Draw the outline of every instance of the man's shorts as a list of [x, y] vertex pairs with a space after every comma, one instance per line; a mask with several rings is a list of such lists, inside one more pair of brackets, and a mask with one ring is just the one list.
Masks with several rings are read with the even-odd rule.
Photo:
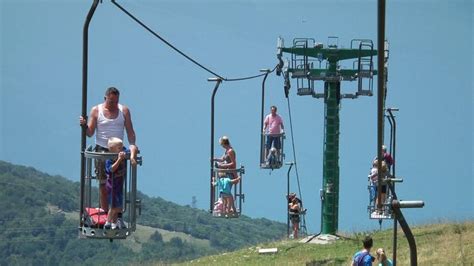
[[272, 136], [268, 135], [266, 141], [266, 147], [267, 149], [271, 149], [273, 142], [273, 146], [278, 150], [281, 148], [280, 137], [281, 136]]
[[290, 220], [291, 220], [293, 224], [299, 223], [300, 222], [300, 218], [298, 214], [290, 214]]
[[[105, 160], [97, 159], [95, 161], [95, 171], [96, 177], [99, 181], [100, 185], [102, 185], [106, 183], [107, 175], [106, 177], [105, 164]], [[97, 152], [109, 152], [109, 150], [108, 149], [98, 145], [96, 145], [95, 150]]]

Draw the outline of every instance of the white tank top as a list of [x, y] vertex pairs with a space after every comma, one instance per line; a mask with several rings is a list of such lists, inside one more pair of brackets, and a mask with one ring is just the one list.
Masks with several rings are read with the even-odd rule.
[[123, 111], [123, 106], [119, 104], [118, 107], [119, 111], [117, 117], [114, 119], [110, 119], [105, 117], [103, 104], [98, 104], [98, 116], [96, 134], [96, 144], [105, 148], [107, 148], [107, 142], [110, 137], [115, 137], [119, 138], [123, 140], [124, 137], [125, 119]]

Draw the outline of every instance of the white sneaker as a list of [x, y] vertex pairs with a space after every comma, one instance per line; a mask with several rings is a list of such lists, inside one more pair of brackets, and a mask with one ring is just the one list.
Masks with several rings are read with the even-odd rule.
[[111, 229], [113, 230], [117, 229], [117, 224], [115, 223], [111, 223]]
[[104, 226], [104, 229], [111, 229], [111, 223], [107, 221]]

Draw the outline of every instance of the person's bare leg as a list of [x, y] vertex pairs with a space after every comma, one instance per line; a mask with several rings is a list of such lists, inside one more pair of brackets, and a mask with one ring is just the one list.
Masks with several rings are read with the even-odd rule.
[[236, 209], [235, 208], [233, 196], [230, 196], [229, 199], [229, 203], [231, 204], [229, 204], [231, 211], [232, 212], [236, 212]]
[[298, 229], [299, 225], [300, 224], [296, 223], [294, 225], [294, 239], [297, 239], [298, 237]]
[[100, 208], [101, 208], [106, 212], [110, 211], [109, 210], [107, 193], [106, 186], [105, 184], [100, 184], [99, 188], [100, 192]]

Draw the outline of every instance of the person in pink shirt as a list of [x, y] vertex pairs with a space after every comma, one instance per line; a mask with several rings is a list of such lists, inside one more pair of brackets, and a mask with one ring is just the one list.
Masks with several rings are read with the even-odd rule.
[[[273, 146], [279, 154], [281, 147], [281, 135], [284, 131], [283, 132], [284, 127], [282, 118], [277, 113], [277, 106], [271, 106], [271, 113], [267, 115], [264, 121], [263, 129], [263, 133], [266, 134], [266, 141], [265, 158], [267, 158], [269, 151]], [[277, 156], [278, 158], [278, 153]]]

